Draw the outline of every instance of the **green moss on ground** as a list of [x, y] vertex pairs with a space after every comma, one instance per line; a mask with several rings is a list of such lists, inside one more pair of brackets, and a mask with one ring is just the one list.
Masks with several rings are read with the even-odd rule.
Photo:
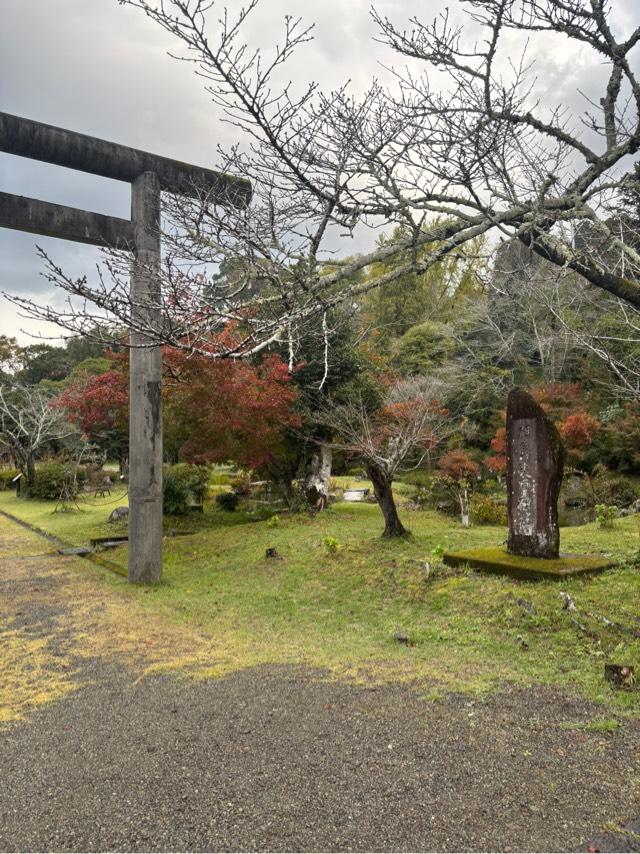
[[444, 563], [453, 567], [467, 565], [472, 568], [487, 572], [507, 575], [525, 580], [534, 579], [561, 579], [571, 575], [592, 574], [611, 568], [613, 564], [612, 559], [599, 555], [562, 555], [556, 559], [546, 559], [517, 556], [508, 553], [505, 548], [492, 547], [451, 552], [443, 554]]
[[[507, 529], [486, 526], [463, 529], [457, 521], [432, 512], [404, 511], [403, 520], [413, 536], [399, 541], [381, 540], [382, 519], [375, 504], [339, 504], [314, 517], [281, 515], [276, 527], [264, 522], [229, 524], [244, 519], [206, 507], [202, 518], [188, 517], [185, 525], [199, 526], [193, 535], [165, 539], [164, 581], [152, 588], [132, 587], [115, 574], [104, 575], [99, 582], [148, 612], [150, 621], [160, 616], [206, 635], [211, 640], [206, 655], [194, 661], [193, 670], [204, 675], [215, 675], [262, 663], [300, 663], [324, 668], [356, 680], [416, 680], [431, 694], [451, 691], [484, 692], [508, 683], [558, 685], [603, 702], [610, 713], [638, 713], [639, 692], [615, 691], [603, 678], [604, 661], [626, 662], [640, 668], [640, 639], [633, 634], [638, 625], [640, 516], [616, 520], [614, 530], [601, 530], [594, 525], [562, 530], [562, 549], [567, 552], [600, 554], [619, 563], [617, 569], [592, 577], [567, 577], [561, 588], [574, 599], [581, 618], [574, 622], [562, 606], [557, 581], [522, 582], [505, 576], [479, 574], [443, 566], [437, 556], [444, 551], [502, 547]], [[54, 533], [76, 546], [114, 530], [104, 522], [115, 501], [91, 499], [80, 513], [53, 514], [50, 503], [20, 501], [10, 494], [0, 494], [0, 508]], [[125, 546], [106, 552], [110, 561], [126, 567], [127, 551]], [[102, 570], [85, 560], [77, 570], [95, 578]], [[339, 549], [330, 555], [324, 541], [330, 537], [338, 541]], [[267, 548], [276, 548], [283, 560], [265, 560]], [[394, 634], [407, 634], [409, 645], [399, 644]], [[602, 623], [599, 614], [622, 628]]]

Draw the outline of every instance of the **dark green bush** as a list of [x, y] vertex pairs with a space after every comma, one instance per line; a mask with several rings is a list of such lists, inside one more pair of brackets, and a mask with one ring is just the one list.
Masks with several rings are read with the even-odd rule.
[[177, 482], [181, 483], [186, 488], [190, 495], [191, 503], [202, 503], [205, 497], [210, 477], [210, 470], [207, 466], [195, 465], [187, 463], [179, 463], [170, 467], [165, 470], [165, 476], [170, 476]]
[[506, 503], [500, 499], [489, 495], [475, 494], [470, 501], [470, 512], [471, 520], [474, 524], [481, 525], [490, 525], [503, 526], [507, 525], [507, 510]]
[[638, 498], [638, 491], [632, 481], [623, 475], [612, 473], [602, 467], [598, 467], [591, 479], [591, 484], [593, 492], [594, 504], [614, 505], [620, 508], [628, 507]]
[[235, 492], [224, 492], [218, 494], [215, 500], [220, 509], [231, 512], [235, 511], [239, 503], [240, 498]]
[[36, 471], [36, 478], [28, 493], [30, 498], [42, 500], [57, 500], [61, 497], [64, 489], [67, 497], [72, 497], [78, 494], [87, 477], [86, 469], [82, 466], [77, 467], [72, 463], [64, 463], [56, 460], [40, 464]]
[[178, 477], [177, 479], [171, 471], [165, 474], [163, 482], [163, 513], [166, 515], [185, 515], [189, 510], [191, 502], [191, 493], [185, 482]]

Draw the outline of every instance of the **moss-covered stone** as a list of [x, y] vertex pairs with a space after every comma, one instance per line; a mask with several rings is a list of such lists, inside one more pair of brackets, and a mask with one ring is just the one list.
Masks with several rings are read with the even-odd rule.
[[543, 558], [527, 557], [509, 554], [504, 548], [492, 547], [445, 553], [443, 557], [444, 563], [450, 566], [468, 565], [472, 568], [496, 574], [503, 574], [527, 580], [534, 580], [560, 578], [581, 574], [593, 574], [612, 567], [614, 563], [611, 559], [598, 555], [561, 555], [557, 558]]

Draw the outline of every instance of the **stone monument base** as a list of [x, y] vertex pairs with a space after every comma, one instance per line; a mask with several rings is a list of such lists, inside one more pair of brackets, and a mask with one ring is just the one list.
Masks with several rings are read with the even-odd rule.
[[503, 547], [481, 548], [445, 553], [442, 560], [448, 566], [459, 566], [468, 564], [471, 568], [489, 573], [506, 575], [525, 580], [558, 579], [576, 575], [594, 574], [612, 567], [614, 563], [611, 559], [598, 555], [582, 555], [562, 554], [557, 558], [542, 558], [526, 557], [510, 554]]

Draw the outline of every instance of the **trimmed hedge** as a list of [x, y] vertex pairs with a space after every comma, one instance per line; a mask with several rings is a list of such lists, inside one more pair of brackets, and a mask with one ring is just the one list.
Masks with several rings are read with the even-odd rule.
[[87, 473], [85, 468], [71, 463], [64, 463], [57, 461], [50, 461], [37, 466], [35, 483], [29, 488], [28, 497], [40, 500], [58, 500], [61, 496], [65, 483], [71, 488], [67, 495], [76, 496], [87, 479]]
[[179, 463], [165, 469], [165, 476], [170, 476], [176, 481], [184, 485], [191, 495], [193, 502], [201, 504], [205, 497], [210, 478], [210, 470], [208, 466], [195, 465], [187, 463]]

